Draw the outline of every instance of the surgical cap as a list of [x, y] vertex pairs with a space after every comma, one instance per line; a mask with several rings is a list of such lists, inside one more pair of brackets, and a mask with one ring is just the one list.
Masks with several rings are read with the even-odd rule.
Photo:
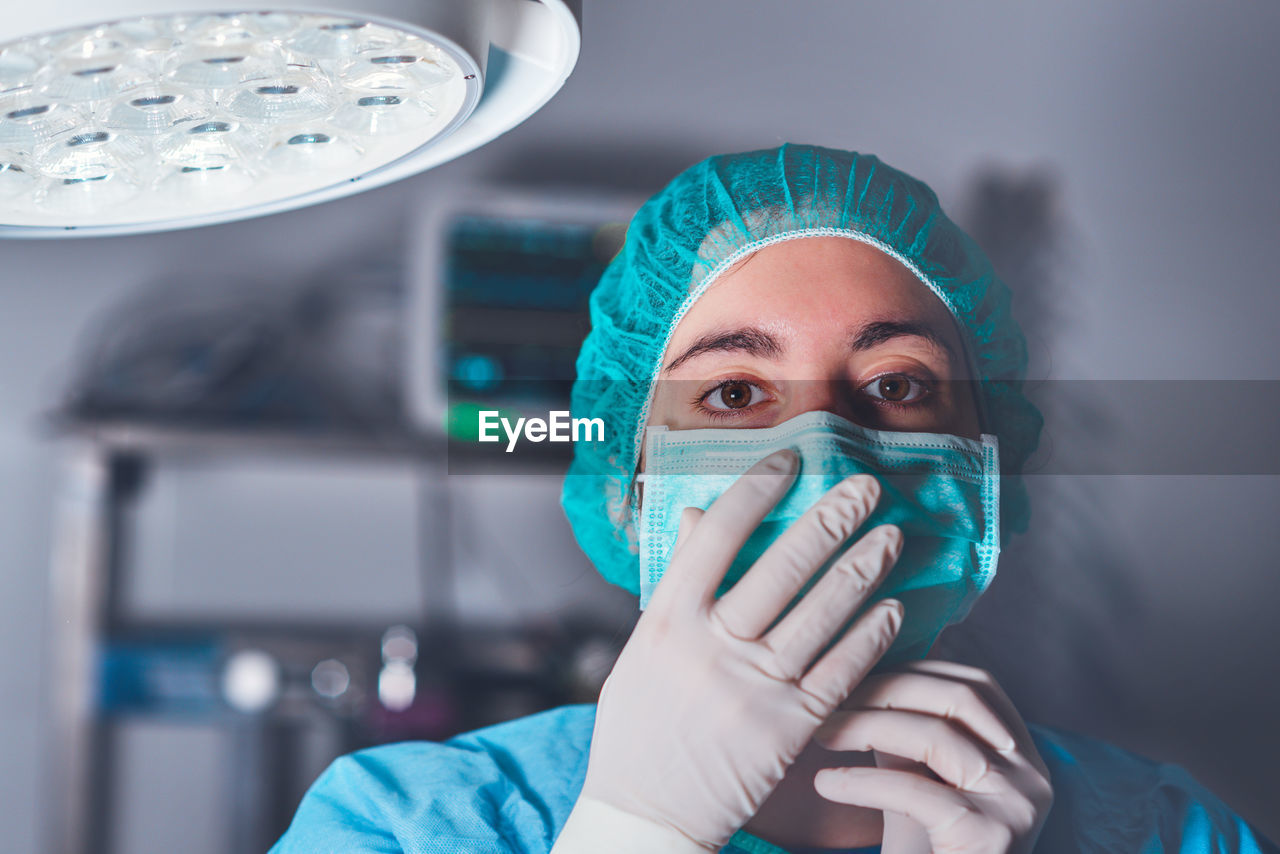
[[1026, 343], [1011, 314], [1011, 294], [979, 247], [945, 215], [930, 187], [866, 154], [788, 143], [779, 148], [712, 157], [686, 170], [640, 208], [629, 225], [623, 249], [606, 270], [590, 299], [591, 329], [579, 354], [571, 404], [572, 416], [604, 420], [604, 441], [579, 442], [563, 488], [562, 503], [580, 546], [607, 580], [638, 593], [639, 563], [630, 496], [653, 388], [672, 330], [710, 284], [737, 261], [773, 243], [810, 236], [841, 236], [873, 245], [904, 264], [948, 307], [956, 321], [978, 384], [984, 430], [999, 436], [1002, 468], [1002, 530], [1024, 530], [1030, 513], [1019, 471], [1037, 444], [1043, 418], [1021, 391], [1026, 365]]

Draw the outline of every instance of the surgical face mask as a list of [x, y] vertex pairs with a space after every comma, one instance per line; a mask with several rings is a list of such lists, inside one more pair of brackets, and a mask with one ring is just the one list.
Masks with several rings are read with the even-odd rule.
[[871, 601], [893, 597], [905, 604], [904, 622], [896, 642], [880, 663], [884, 665], [923, 657], [943, 628], [962, 619], [994, 575], [1000, 546], [998, 449], [995, 435], [983, 435], [980, 442], [951, 435], [870, 431], [828, 412], [812, 411], [766, 429], [704, 429], [673, 431], [661, 426], [647, 428], [642, 498], [636, 521], [639, 539], [641, 608], [645, 607], [667, 567], [684, 507], [706, 508], [752, 465], [776, 450], [790, 448], [799, 454], [800, 466], [795, 484], [756, 530], [731, 567], [720, 592], [735, 583], [780, 535], [832, 487], [849, 475], [863, 473], [875, 475], [882, 486], [880, 499], [871, 517], [813, 578], [818, 578], [842, 551], [876, 525], [890, 523], [903, 530], [905, 548]]

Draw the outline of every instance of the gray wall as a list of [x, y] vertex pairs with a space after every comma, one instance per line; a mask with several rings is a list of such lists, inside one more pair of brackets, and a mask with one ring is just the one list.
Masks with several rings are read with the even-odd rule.
[[[57, 450], [34, 433], [35, 418], [55, 400], [86, 320], [143, 281], [201, 273], [297, 279], [375, 243], [403, 250], [404, 221], [416, 207], [472, 179], [575, 168], [638, 185], [704, 155], [796, 140], [870, 150], [931, 183], [949, 207], [962, 207], [974, 170], [988, 164], [1053, 171], [1068, 239], [1053, 318], [1033, 342], [1040, 376], [1097, 379], [1277, 379], [1280, 368], [1274, 333], [1280, 298], [1271, 251], [1280, 217], [1279, 113], [1274, 109], [1280, 8], [1240, 2], [1207, 4], [951, 2], [599, 2], [588, 4], [583, 56], [576, 73], [550, 107], [488, 149], [428, 175], [346, 201], [262, 220], [158, 236], [0, 245], [0, 768], [0, 821], [9, 851], [35, 851], [44, 790], [42, 756], [47, 591]], [[1040, 532], [1006, 557], [1001, 578], [957, 644], [997, 672], [1029, 718], [1072, 727], [1184, 764], [1273, 836], [1280, 836], [1274, 793], [1280, 746], [1274, 723], [1280, 672], [1280, 638], [1271, 627], [1280, 578], [1274, 569], [1280, 485], [1274, 477], [1041, 478], [1033, 482]], [[577, 608], [617, 602], [595, 586], [560, 524], [539, 525], [567, 580], [556, 585]], [[552, 521], [554, 483], [528, 492]]]

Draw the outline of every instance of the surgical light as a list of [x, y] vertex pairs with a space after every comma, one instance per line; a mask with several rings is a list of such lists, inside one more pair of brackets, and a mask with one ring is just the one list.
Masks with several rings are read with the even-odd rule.
[[578, 0], [344, 0], [338, 8], [295, 0], [270, 0], [270, 7], [254, 8], [251, 0], [134, 0], [91, 5], [87, 0], [15, 4], [0, 20], [0, 235], [14, 237], [133, 233], [214, 223], [291, 209], [378, 186], [430, 168], [484, 144], [527, 118], [557, 92], [576, 62], [579, 48]]

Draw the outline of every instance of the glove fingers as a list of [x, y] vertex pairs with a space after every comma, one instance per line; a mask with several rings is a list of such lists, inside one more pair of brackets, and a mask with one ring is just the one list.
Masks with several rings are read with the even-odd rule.
[[682, 512], [675, 542], [671, 552], [672, 560], [678, 554], [682, 545], [686, 543], [701, 519], [706, 512], [696, 507], [685, 507]]
[[781, 679], [795, 679], [805, 672], [813, 661], [864, 604], [894, 564], [902, 547], [902, 533], [895, 526], [886, 525], [875, 528], [842, 555], [785, 617], [763, 639], [773, 651]]
[[[1018, 746], [1005, 721], [995, 712], [982, 694], [969, 684], [951, 679], [942, 679], [916, 672], [896, 672], [871, 676], [857, 687], [843, 706], [845, 710], [884, 709], [891, 708], [933, 715], [958, 722], [997, 751], [1010, 751]], [[836, 714], [819, 732], [820, 739], [828, 730], [837, 731], [848, 714]]]
[[925, 659], [902, 664], [902, 669], [918, 673], [929, 674], [962, 683], [980, 694], [990, 708], [999, 716], [1022, 749], [1035, 755], [1034, 742], [1014, 704], [991, 674], [981, 669], [949, 661]]
[[662, 602], [671, 599], [700, 606], [710, 601], [737, 554], [764, 518], [792, 486], [798, 466], [798, 457], [793, 451], [785, 450], [771, 454], [753, 466], [714, 501], [697, 523], [696, 530], [682, 545], [680, 560], [672, 560], [667, 572], [656, 588], [651, 607], [663, 608]]
[[799, 681], [798, 685], [803, 692], [813, 698], [816, 713], [824, 719], [845, 699], [853, 687], [860, 682], [891, 646], [901, 626], [903, 611], [902, 603], [888, 598], [875, 605], [859, 618], [848, 632], [827, 651]]
[[969, 790], [985, 784], [984, 779], [991, 769], [991, 759], [982, 748], [950, 721], [931, 715], [899, 710], [865, 710], [846, 715], [837, 730], [824, 729], [819, 742], [828, 749], [859, 751], [875, 750], [924, 764], [944, 781], [962, 790]]
[[954, 788], [912, 772], [875, 768], [822, 769], [814, 777], [815, 790], [827, 800], [905, 815], [928, 828], [951, 825], [973, 812], [972, 804], [966, 796]]
[[771, 545], [740, 581], [717, 602], [716, 608], [726, 628], [737, 638], [756, 638], [761, 636], [821, 566], [852, 536], [870, 514], [879, 498], [880, 488], [875, 478], [868, 475], [857, 475], [846, 479], [830, 490]]

